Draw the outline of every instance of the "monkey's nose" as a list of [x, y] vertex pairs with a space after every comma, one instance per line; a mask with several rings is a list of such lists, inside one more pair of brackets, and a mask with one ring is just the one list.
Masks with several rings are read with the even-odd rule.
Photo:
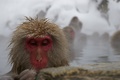
[[39, 62], [42, 60], [42, 56], [41, 55], [42, 51], [39, 47], [37, 50], [36, 60]]
[[42, 58], [39, 52], [36, 57], [36, 59], [39, 63], [42, 59]]

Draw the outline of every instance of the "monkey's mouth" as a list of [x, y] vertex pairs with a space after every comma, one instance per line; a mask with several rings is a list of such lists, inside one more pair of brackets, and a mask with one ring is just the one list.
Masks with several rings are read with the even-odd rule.
[[44, 57], [39, 57], [41, 58], [37, 59], [35, 57], [30, 59], [31, 61], [32, 66], [37, 70], [39, 70], [47, 67], [47, 65], [48, 59]]
[[38, 62], [41, 62], [42, 61], [42, 57], [41, 56], [38, 60], [36, 57], [36, 61]]

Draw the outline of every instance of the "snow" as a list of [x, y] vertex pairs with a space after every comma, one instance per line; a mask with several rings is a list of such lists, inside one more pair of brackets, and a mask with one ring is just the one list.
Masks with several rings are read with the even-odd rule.
[[[119, 26], [120, 24], [119, 20], [120, 22], [120, 15], [119, 17], [120, 13], [120, 4], [115, 2], [111, 0], [109, 6], [110, 10], [109, 11], [110, 18], [110, 22], [112, 25]], [[112, 5], [112, 6], [111, 7], [111, 5]]]
[[[46, 17], [47, 18], [53, 21], [57, 24], [61, 26], [61, 28], [62, 28], [68, 25], [70, 21], [73, 16], [78, 16], [79, 20], [83, 23], [83, 27], [82, 32], [83, 33], [90, 35], [94, 33], [95, 32], [102, 34], [105, 32], [107, 32], [111, 35], [116, 31], [116, 27], [119, 27], [120, 25], [120, 7], [120, 3], [116, 3], [115, 1], [110, 0], [109, 3], [109, 11], [108, 13], [110, 17], [110, 19], [109, 19], [111, 24], [109, 25], [107, 21], [102, 17], [101, 16], [100, 12], [96, 9], [97, 4], [99, 4], [101, 0], [96, 4], [97, 3], [93, 2], [95, 0], [1, 0], [0, 3], [0, 36], [4, 36], [2, 37], [0, 37], [0, 51], [1, 49], [0, 56], [0, 75], [9, 71], [11, 67], [10, 66], [8, 63], [8, 58], [9, 48], [7, 51], [6, 49], [9, 42], [10, 36], [11, 38], [11, 33], [13, 32], [17, 25], [18, 25], [23, 21], [24, 21], [25, 16], [29, 16], [33, 17], [42, 10], [45, 11], [47, 11]], [[90, 54], [84, 57], [87, 57], [88, 57], [93, 55], [91, 51], [91, 54]], [[75, 65], [77, 64], [74, 60], [73, 64]], [[47, 12], [48, 7], [49, 9]], [[87, 59], [85, 58], [82, 60]], [[57, 19], [54, 18], [56, 17]], [[84, 60], [83, 62], [85, 62]]]
[[[88, 31], [88, 34], [96, 31], [100, 33], [102, 33], [106, 31], [111, 32], [111, 28], [113, 31], [114, 27], [112, 26], [120, 24], [119, 23], [119, 19], [120, 7], [118, 3], [115, 3], [115, 1], [110, 1], [109, 7], [110, 9], [109, 14], [111, 19], [110, 20], [113, 25], [111, 26], [108, 25], [107, 21], [106, 21], [101, 17], [100, 13], [96, 8], [96, 4], [89, 0], [54, 0], [24, 0], [9, 0], [2, 0], [0, 4], [0, 11], [1, 9], [0, 18], [0, 25], [1, 23], [0, 30], [0, 34], [7, 36], [9, 36], [9, 35], [18, 24], [24, 20], [24, 16], [32, 16], [34, 17], [40, 10], [46, 11], [47, 8], [50, 7], [46, 15], [46, 17], [54, 21], [54, 17], [57, 16], [58, 16], [58, 18], [56, 22], [57, 24], [61, 25], [62, 28], [66, 26], [69, 22], [72, 17], [74, 16], [78, 16], [81, 21], [84, 25], [83, 30], [83, 32], [87, 33]], [[99, 0], [98, 4], [100, 2]], [[92, 24], [95, 23], [97, 24]], [[6, 32], [8, 33], [3, 33]]]

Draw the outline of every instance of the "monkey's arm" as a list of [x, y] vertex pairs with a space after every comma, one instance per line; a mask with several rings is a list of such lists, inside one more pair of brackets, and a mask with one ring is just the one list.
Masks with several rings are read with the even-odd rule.
[[16, 80], [18, 76], [17, 74], [12, 72], [11, 70], [10, 72], [9, 72], [5, 74], [0, 76], [0, 80]]
[[34, 80], [35, 79], [36, 71], [27, 69], [23, 71], [19, 74], [19, 75], [15, 73], [14, 73], [11, 71], [6, 74], [0, 76], [0, 80]]

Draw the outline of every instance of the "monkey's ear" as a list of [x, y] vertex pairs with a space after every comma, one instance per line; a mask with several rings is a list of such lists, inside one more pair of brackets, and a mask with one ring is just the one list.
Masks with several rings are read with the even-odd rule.
[[77, 17], [73, 17], [70, 22], [69, 25], [70, 26], [76, 26], [74, 25], [78, 22], [78, 18]]
[[79, 21], [78, 16], [77, 18], [76, 16], [72, 18], [70, 22], [69, 26], [75, 27], [76, 30], [80, 30], [82, 27], [82, 22]]
[[71, 21], [74, 22], [78, 22], [80, 20], [76, 17], [77, 16], [73, 17]]

